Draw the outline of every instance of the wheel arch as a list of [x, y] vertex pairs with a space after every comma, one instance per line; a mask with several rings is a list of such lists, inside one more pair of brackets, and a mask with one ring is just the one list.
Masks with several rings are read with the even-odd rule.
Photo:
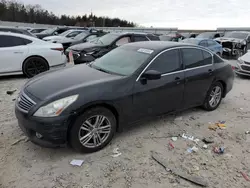
[[223, 88], [223, 92], [222, 97], [224, 98], [226, 95], [227, 87], [226, 83], [222, 80], [218, 80], [215, 82], [218, 82], [222, 84]]
[[24, 64], [29, 58], [31, 58], [35, 57], [43, 59], [47, 64], [49, 69], [50, 69], [49, 63], [48, 62], [44, 57], [37, 55], [33, 55], [29, 56], [26, 58], [25, 59], [22, 63], [22, 70], [23, 72]]
[[100, 102], [91, 103], [84, 105], [81, 109], [74, 113], [75, 115], [72, 117], [68, 127], [67, 134], [67, 139], [69, 138], [69, 134], [72, 127], [75, 122], [76, 118], [77, 118], [81, 115], [88, 110], [92, 108], [101, 107], [107, 108], [109, 110], [113, 113], [116, 119], [117, 124], [116, 131], [120, 130], [119, 117], [119, 113], [117, 109], [114, 105], [107, 102], [100, 101]]

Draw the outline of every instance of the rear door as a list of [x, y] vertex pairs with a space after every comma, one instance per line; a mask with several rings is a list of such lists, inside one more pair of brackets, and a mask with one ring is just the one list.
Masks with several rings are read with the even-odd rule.
[[184, 88], [184, 74], [180, 60], [180, 54], [178, 49], [174, 49], [172, 50], [166, 51], [160, 54], [149, 66], [145, 71], [151, 70], [155, 70], [161, 73], [161, 78], [158, 80], [146, 80], [146, 82], [141, 78], [135, 82], [133, 99], [134, 113], [138, 114], [137, 118], [141, 118], [148, 115], [155, 115], [172, 111], [179, 109], [182, 103]]
[[4, 35], [0, 35], [0, 55], [1, 53], [0, 60], [0, 72], [3, 73], [13, 72], [17, 71], [21, 71], [22, 69], [21, 65], [25, 58], [28, 52], [28, 47], [26, 46], [27, 44], [33, 42], [26, 39], [20, 37]]
[[201, 105], [205, 99], [207, 92], [211, 85], [214, 78], [213, 60], [212, 55], [211, 53], [202, 49], [196, 48], [185, 48], [181, 49], [182, 56], [182, 60], [184, 64], [185, 70], [185, 81], [184, 100], [184, 104], [185, 108]]

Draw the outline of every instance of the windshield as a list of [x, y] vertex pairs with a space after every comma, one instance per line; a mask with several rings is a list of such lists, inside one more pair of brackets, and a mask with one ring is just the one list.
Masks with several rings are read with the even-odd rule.
[[119, 35], [117, 34], [107, 34], [101, 37], [97, 40], [93, 41], [94, 43], [106, 45], [110, 45], [113, 41], [119, 37]]
[[81, 40], [85, 38], [88, 34], [87, 32], [83, 32], [79, 34], [74, 37], [74, 39], [79, 40]]
[[224, 37], [233, 38], [242, 39], [246, 39], [248, 35], [248, 33], [244, 33], [232, 32], [227, 32], [229, 33], [225, 33]]
[[204, 33], [199, 34], [196, 38], [207, 38], [212, 39], [214, 34], [215, 33], [206, 32]]
[[57, 28], [50, 28], [52, 29], [48, 29], [41, 32], [41, 34], [49, 34], [53, 33], [56, 29]]
[[59, 34], [59, 36], [66, 36], [72, 32], [74, 32], [72, 30], [68, 30], [66, 31], [62, 32], [64, 33]]
[[[133, 48], [126, 46], [122, 46], [124, 47], [117, 48], [108, 53], [99, 59], [98, 59], [91, 64], [92, 67], [102, 71], [120, 75], [127, 76], [132, 74], [149, 58], [150, 54], [151, 53], [146, 53], [141, 50], [143, 52], [138, 52], [139, 48]], [[153, 50], [149, 50], [147, 51], [151, 51]]]

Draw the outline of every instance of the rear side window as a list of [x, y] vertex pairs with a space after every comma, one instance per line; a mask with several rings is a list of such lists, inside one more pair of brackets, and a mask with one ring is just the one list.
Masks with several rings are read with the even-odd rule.
[[147, 39], [148, 38], [152, 41], [160, 41], [160, 40], [159, 36], [153, 35], [147, 35]]
[[208, 40], [210, 41], [206, 41], [208, 42], [208, 46], [211, 46], [216, 45], [216, 42], [212, 40]]
[[59, 35], [60, 34], [64, 32], [68, 30], [66, 29], [59, 29], [56, 31]]
[[162, 74], [173, 72], [181, 70], [180, 60], [179, 55], [179, 51], [177, 50], [171, 50], [163, 53], [156, 58], [149, 67], [148, 70], [154, 70], [158, 71]]
[[13, 36], [10, 36], [0, 35], [0, 39], [1, 43], [0, 42], [0, 47], [11, 47], [25, 45], [31, 43], [32, 41], [22, 38]]
[[224, 62], [223, 59], [222, 59], [215, 54], [213, 56], [214, 59], [214, 63], [223, 63]]
[[203, 57], [204, 59], [202, 65], [207, 65], [212, 64], [212, 55], [208, 52], [203, 50], [202, 53], [203, 51]]
[[149, 40], [144, 36], [134, 36], [134, 42], [147, 41]]
[[181, 49], [182, 53], [183, 61], [185, 65], [185, 67], [186, 69], [193, 68], [197, 67], [202, 66], [203, 62], [202, 63], [203, 59], [203, 54], [201, 50], [197, 49], [190, 49], [192, 48], [188, 49], [188, 48], [186, 49]]

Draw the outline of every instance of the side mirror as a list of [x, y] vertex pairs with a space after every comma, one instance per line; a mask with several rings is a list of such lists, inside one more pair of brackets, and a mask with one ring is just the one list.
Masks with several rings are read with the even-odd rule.
[[157, 80], [161, 78], [161, 73], [155, 70], [149, 70], [147, 71], [142, 74], [142, 78], [144, 78], [148, 80]]

